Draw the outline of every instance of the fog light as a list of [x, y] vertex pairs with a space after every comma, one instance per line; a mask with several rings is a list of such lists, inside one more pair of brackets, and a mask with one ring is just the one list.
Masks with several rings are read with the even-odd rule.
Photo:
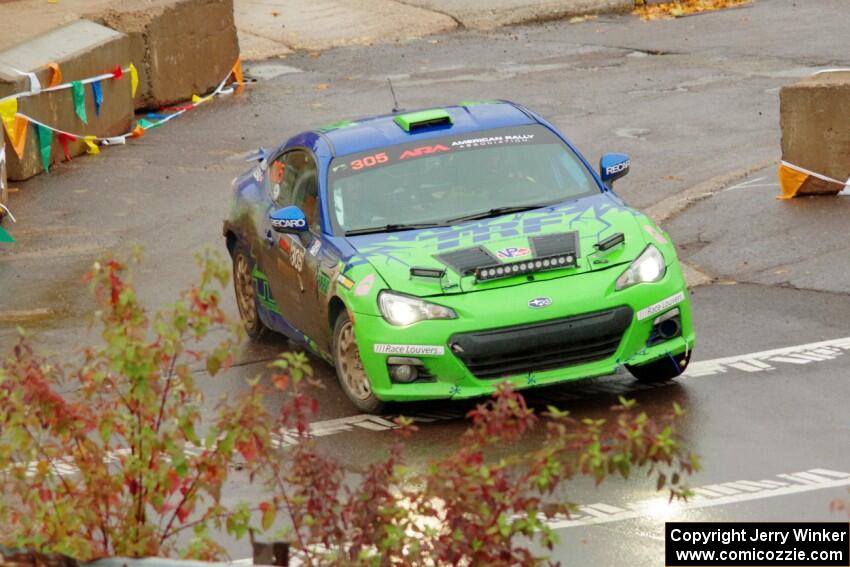
[[416, 380], [418, 373], [417, 367], [407, 364], [402, 364], [400, 365], [394, 365], [390, 366], [390, 373], [393, 380], [394, 381], [402, 383], [410, 383]]

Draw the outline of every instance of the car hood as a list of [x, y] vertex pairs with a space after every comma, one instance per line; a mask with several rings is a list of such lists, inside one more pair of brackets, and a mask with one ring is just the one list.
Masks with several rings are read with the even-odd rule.
[[[601, 194], [535, 210], [439, 228], [346, 237], [357, 254], [348, 261], [349, 265], [370, 264], [392, 290], [422, 297], [457, 293], [481, 291], [494, 288], [518, 285], [528, 281], [527, 274], [476, 283], [474, 276], [461, 276], [445, 259], [444, 254], [480, 246], [494, 257], [493, 261], [505, 263], [533, 259], [531, 238], [560, 233], [577, 232], [578, 258], [576, 267], [534, 273], [535, 280], [571, 277], [588, 271], [606, 269], [633, 261], [646, 246], [648, 233], [641, 225], [642, 215], [621, 204], [612, 196]], [[624, 233], [625, 243], [599, 253], [593, 245], [617, 233]], [[443, 278], [411, 277], [410, 267], [443, 269], [447, 272]]]

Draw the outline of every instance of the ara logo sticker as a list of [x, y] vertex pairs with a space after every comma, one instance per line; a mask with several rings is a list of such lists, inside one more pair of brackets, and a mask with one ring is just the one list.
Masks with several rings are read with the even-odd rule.
[[322, 271], [318, 273], [317, 282], [318, 290], [323, 294], [327, 294], [329, 287], [330, 282], [330, 278], [328, 274]]
[[402, 160], [414, 157], [419, 157], [423, 155], [427, 155], [442, 152], [450, 151], [450, 148], [444, 145], [439, 144], [434, 146], [426, 146], [404, 151], [398, 159]]
[[530, 255], [531, 253], [530, 249], [523, 247], [509, 247], [497, 251], [497, 257], [504, 259], [509, 259], [525, 257]]
[[547, 297], [538, 297], [528, 301], [528, 306], [535, 309], [542, 308], [546, 307], [552, 304], [552, 300]]
[[375, 277], [374, 274], [369, 274], [358, 284], [354, 292], [354, 296], [364, 296], [368, 294], [372, 287], [375, 281]]

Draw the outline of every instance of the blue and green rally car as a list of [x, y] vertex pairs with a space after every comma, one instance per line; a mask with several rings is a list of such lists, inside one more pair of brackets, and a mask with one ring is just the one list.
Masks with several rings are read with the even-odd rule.
[[485, 101], [336, 123], [294, 136], [276, 149], [262, 149], [249, 158], [257, 164], [234, 181], [232, 207], [223, 228], [233, 265], [237, 304], [247, 332], [253, 338], [270, 329], [298, 341], [334, 365], [344, 392], [361, 411], [380, 412], [385, 402], [482, 396], [506, 379], [519, 389], [614, 373], [624, 366], [640, 381], [668, 380], [684, 372], [695, 341], [688, 293], [670, 237], [644, 215], [624, 205], [611, 184], [630, 170], [627, 155], [604, 154], [598, 173], [551, 124], [525, 107], [505, 101]]

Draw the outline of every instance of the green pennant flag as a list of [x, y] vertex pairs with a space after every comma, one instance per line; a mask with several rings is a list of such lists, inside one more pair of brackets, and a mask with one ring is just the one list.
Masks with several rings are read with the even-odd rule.
[[53, 131], [37, 123], [37, 128], [39, 143], [40, 154], [45, 172], [49, 172], [53, 135]]
[[0, 227], [0, 243], [5, 242], [10, 243], [14, 243], [15, 241], [9, 233], [2, 227]]
[[85, 92], [84, 85], [79, 81], [72, 81], [72, 91], [75, 109], [77, 115], [84, 124], [87, 124], [87, 119], [85, 103]]

